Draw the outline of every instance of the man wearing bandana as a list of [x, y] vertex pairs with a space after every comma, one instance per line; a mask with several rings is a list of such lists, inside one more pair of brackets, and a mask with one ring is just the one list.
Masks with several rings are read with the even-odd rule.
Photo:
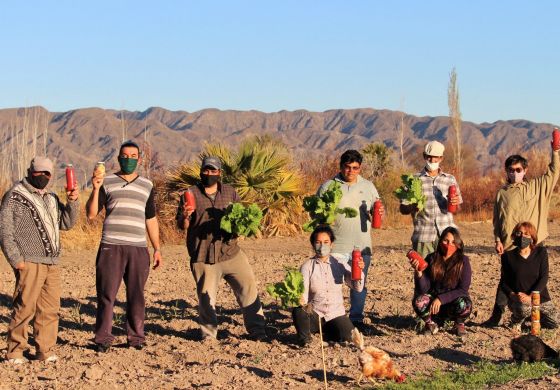
[[77, 220], [79, 212], [79, 190], [76, 182], [73, 190], [66, 192], [68, 202], [65, 204], [47, 187], [55, 173], [52, 161], [45, 157], [35, 157], [31, 162], [27, 177], [16, 184], [4, 195], [0, 211], [0, 239], [3, 253], [15, 272], [16, 285], [13, 300], [13, 310], [8, 332], [7, 360], [13, 364], [21, 364], [26, 362], [24, 354], [28, 349], [28, 325], [33, 318], [33, 331], [36, 348], [35, 358], [40, 361], [53, 362], [57, 360], [54, 348], [57, 340], [61, 287], [61, 276], [58, 264], [61, 250], [60, 239], [60, 230], [68, 230], [73, 227]]
[[[537, 235], [537, 244], [541, 244], [548, 236], [547, 218], [554, 188], [560, 175], [560, 158], [558, 149], [553, 149], [550, 163], [547, 172], [541, 176], [529, 180], [525, 179], [528, 168], [528, 161], [520, 155], [513, 155], [508, 157], [505, 162], [505, 170], [507, 182], [503, 187], [498, 190], [494, 206], [493, 222], [495, 245], [496, 252], [500, 255], [517, 247], [511, 237], [514, 227], [521, 222], [529, 222], [536, 227]], [[508, 298], [506, 293], [498, 287], [495, 303], [491, 317], [483, 324], [490, 327], [498, 326], [507, 306]]]
[[[425, 166], [423, 170], [415, 175], [422, 181], [422, 190], [427, 199], [424, 208], [420, 213], [415, 204], [407, 204], [401, 200], [400, 209], [401, 214], [410, 214], [413, 220], [414, 228], [413, 234], [411, 239], [413, 248], [425, 258], [429, 253], [435, 252], [442, 231], [448, 227], [456, 227], [452, 213], [448, 212], [448, 202], [457, 205], [462, 204], [462, 199], [457, 181], [453, 175], [444, 172], [439, 165], [443, 162], [444, 145], [437, 141], [431, 141], [426, 144], [423, 155], [425, 162]], [[448, 200], [448, 190], [451, 185], [456, 185], [457, 194]]]
[[179, 229], [187, 231], [186, 243], [190, 261], [190, 268], [196, 283], [199, 303], [199, 322], [202, 340], [215, 340], [217, 336], [217, 317], [215, 309], [219, 284], [223, 277], [232, 289], [242, 310], [245, 327], [251, 340], [264, 341], [268, 338], [265, 333], [265, 320], [253, 272], [246, 255], [237, 244], [237, 237], [222, 230], [219, 225], [229, 203], [241, 202], [239, 196], [233, 187], [220, 182], [222, 163], [217, 157], [209, 156], [202, 160], [199, 183], [186, 189], [193, 194], [196, 202], [196, 209], [184, 202], [184, 196], [180, 198], [176, 218]]
[[94, 219], [102, 209], [106, 209], [101, 241], [96, 260], [97, 310], [94, 341], [98, 352], [107, 352], [114, 340], [112, 333], [113, 308], [118, 290], [123, 279], [126, 286], [126, 295], [127, 341], [129, 346], [139, 350], [143, 349], [145, 342], [144, 326], [145, 312], [144, 290], [150, 267], [150, 258], [146, 238], [146, 232], [153, 247], [153, 269], [158, 268], [162, 263], [159, 238], [159, 227], [156, 213], [153, 183], [135, 172], [141, 162], [140, 147], [134, 142], [129, 140], [120, 145], [118, 159], [120, 170], [105, 177], [101, 172], [95, 171], [92, 180], [93, 189], [86, 206], [88, 219]]

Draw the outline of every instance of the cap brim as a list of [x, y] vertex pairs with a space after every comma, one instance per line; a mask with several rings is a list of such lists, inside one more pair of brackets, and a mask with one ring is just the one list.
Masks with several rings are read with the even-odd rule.
[[221, 168], [213, 164], [207, 164], [203, 166], [202, 169], [208, 168], [217, 169], [215, 170], [220, 170]]

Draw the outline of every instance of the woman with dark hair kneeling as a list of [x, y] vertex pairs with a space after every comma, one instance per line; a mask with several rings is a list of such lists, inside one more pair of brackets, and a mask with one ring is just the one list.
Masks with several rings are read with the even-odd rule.
[[[351, 268], [346, 262], [342, 262], [330, 255], [335, 237], [331, 227], [322, 224], [316, 228], [311, 235], [310, 241], [316, 255], [305, 262], [300, 268], [304, 281], [304, 291], [301, 302], [303, 306], [294, 308], [292, 314], [298, 337], [298, 342], [302, 347], [311, 342], [311, 333], [319, 333], [319, 320], [320, 320], [325, 340], [338, 342], [345, 341], [351, 341], [351, 332], [354, 327], [350, 319], [346, 316], [343, 301], [343, 284], [345, 283], [359, 293], [363, 288], [363, 271], [361, 280], [351, 281]], [[365, 262], [360, 258], [359, 266], [362, 270]]]
[[439, 329], [435, 319], [444, 320], [449, 319], [455, 322], [453, 332], [461, 337], [466, 334], [464, 322], [470, 315], [472, 308], [472, 302], [468, 293], [471, 282], [472, 271], [468, 257], [463, 254], [464, 246], [458, 230], [453, 227], [448, 227], [441, 234], [436, 251], [428, 255], [426, 259], [428, 266], [424, 271], [420, 271], [418, 259], [411, 262], [414, 269], [415, 294], [413, 301], [413, 307], [416, 314], [425, 322], [424, 333], [436, 334]]
[[511, 319], [511, 325], [515, 330], [520, 330], [522, 323], [531, 313], [531, 291], [540, 291], [540, 313], [542, 327], [553, 329], [558, 327], [556, 310], [547, 288], [549, 273], [549, 267], [547, 249], [543, 246], [537, 246], [537, 230], [530, 222], [521, 222], [515, 226], [512, 235], [513, 242], [516, 248], [501, 255], [501, 278], [500, 283], [501, 289], [509, 296], [508, 306], [512, 312]]

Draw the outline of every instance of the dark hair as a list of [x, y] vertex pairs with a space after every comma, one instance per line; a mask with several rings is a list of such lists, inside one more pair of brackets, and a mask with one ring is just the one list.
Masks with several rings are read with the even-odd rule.
[[131, 140], [127, 140], [122, 143], [119, 150], [119, 157], [122, 152], [123, 148], [128, 147], [134, 147], [138, 150], [138, 154], [140, 157], [141, 153], [140, 148], [138, 144], [135, 142]]
[[363, 156], [356, 150], [347, 150], [341, 155], [340, 160], [340, 167], [342, 167], [346, 164], [356, 162], [360, 164], [361, 165], [363, 160]]
[[331, 227], [327, 225], [318, 225], [311, 234], [310, 238], [310, 242], [312, 246], [314, 245], [317, 237], [320, 233], [325, 233], [329, 235], [331, 242], [335, 242], [335, 236], [333, 231]]
[[[457, 228], [449, 227], [442, 232], [438, 241], [438, 245], [433, 258], [430, 269], [430, 276], [433, 281], [442, 281], [445, 286], [449, 288], [456, 286], [460, 278], [463, 268], [463, 261], [464, 243]], [[444, 255], [443, 250], [441, 245], [443, 240], [449, 232], [453, 235], [457, 251], [446, 261], [443, 257]]]
[[520, 155], [510, 155], [505, 161], [505, 168], [506, 170], [513, 165], [520, 163], [522, 166], [525, 170], [528, 166], [528, 160]]

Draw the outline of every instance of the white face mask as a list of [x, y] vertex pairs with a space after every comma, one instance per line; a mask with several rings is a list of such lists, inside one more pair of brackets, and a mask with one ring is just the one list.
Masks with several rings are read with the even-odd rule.
[[425, 164], [426, 170], [431, 171], [435, 171], [439, 169], [439, 162], [432, 162], [426, 161], [426, 166]]
[[322, 257], [326, 257], [330, 255], [331, 251], [331, 246], [326, 244], [316, 244], [315, 247], [315, 252], [317, 256]]
[[522, 172], [518, 173], [514, 171], [515, 172], [508, 172], [507, 174], [509, 182], [513, 184], [514, 183], [519, 183], [523, 182], [524, 176], [525, 176], [525, 172]]

